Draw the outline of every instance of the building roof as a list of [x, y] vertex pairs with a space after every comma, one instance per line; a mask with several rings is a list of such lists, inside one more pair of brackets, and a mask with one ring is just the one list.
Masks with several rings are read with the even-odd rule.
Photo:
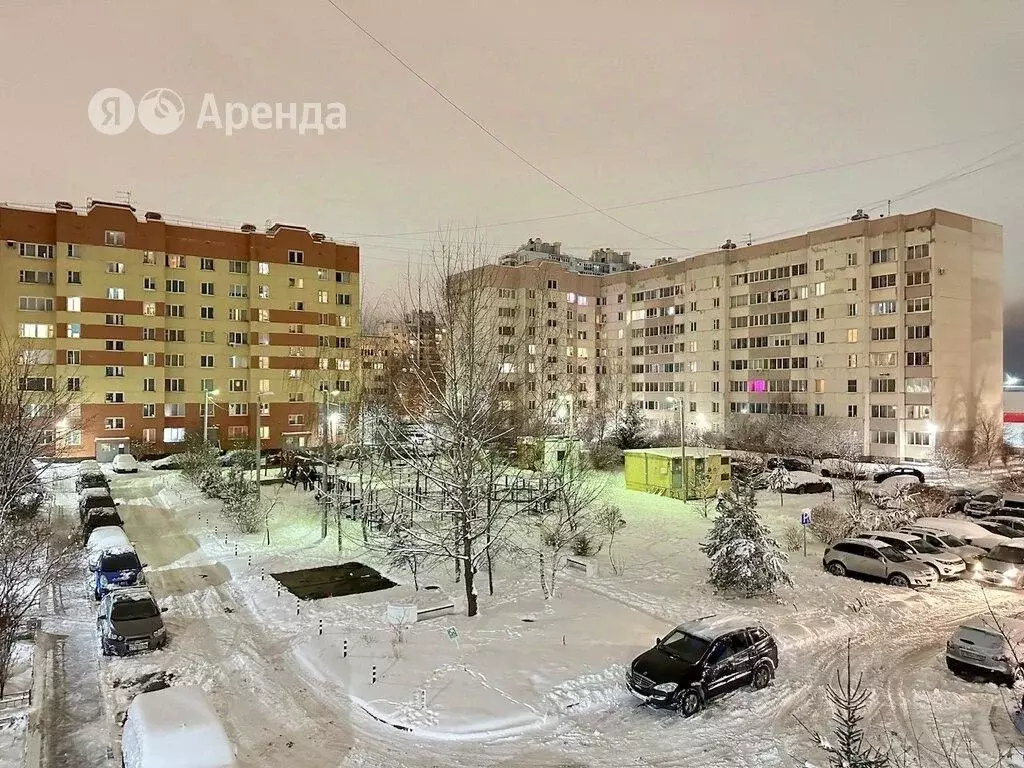
[[[622, 452], [628, 455], [644, 454], [671, 458], [678, 458], [680, 455], [680, 447], [660, 447], [658, 448], [634, 449], [627, 449]], [[698, 446], [687, 446], [685, 450], [687, 457], [696, 457], [716, 455], [721, 456], [730, 456], [731, 452], [727, 450]]]

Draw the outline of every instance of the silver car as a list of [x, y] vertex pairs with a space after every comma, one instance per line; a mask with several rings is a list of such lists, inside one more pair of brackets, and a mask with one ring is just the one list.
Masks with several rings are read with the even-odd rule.
[[886, 543], [877, 540], [856, 538], [849, 538], [838, 542], [825, 550], [823, 558], [823, 567], [830, 573], [836, 576], [856, 574], [882, 580], [894, 586], [907, 587], [918, 587], [931, 586], [937, 583], [938, 578], [933, 568], [911, 558]]
[[921, 562], [932, 568], [940, 579], [959, 579], [966, 570], [966, 562], [959, 556], [930, 545], [921, 538], [907, 533], [877, 531], [869, 531], [857, 535], [858, 538], [878, 540], [891, 546], [914, 560]]
[[1024, 582], [1024, 540], [1018, 539], [1005, 544], [998, 545], [976, 562], [972, 569], [972, 576], [975, 580], [992, 585], [1015, 588], [1020, 588]]
[[919, 526], [910, 526], [900, 529], [900, 532], [911, 534], [922, 539], [927, 543], [942, 550], [955, 554], [962, 558], [965, 562], [969, 566], [987, 551], [979, 547], [973, 546], [961, 538], [952, 534]]
[[985, 615], [961, 625], [947, 642], [946, 661], [948, 669], [958, 676], [984, 679], [1012, 686], [1023, 678], [1022, 667], [1024, 660], [1024, 623], [1017, 619]]
[[163, 647], [167, 637], [160, 609], [147, 588], [133, 587], [108, 592], [103, 598], [97, 620], [97, 628], [100, 634], [102, 652], [104, 656], [116, 655], [121, 656]]

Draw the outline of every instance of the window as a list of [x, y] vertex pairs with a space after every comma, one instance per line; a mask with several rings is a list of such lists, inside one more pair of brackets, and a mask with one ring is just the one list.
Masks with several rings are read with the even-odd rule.
[[906, 286], [912, 286], [930, 284], [930, 271], [917, 271], [915, 272], [908, 272], [906, 275]]
[[329, 303], [329, 292], [325, 290], [319, 290], [317, 293], [317, 301], [324, 304]]
[[896, 407], [893, 405], [871, 405], [871, 418], [896, 419]]
[[118, 262], [106, 262], [106, 272], [110, 274], [123, 274], [125, 271], [125, 267], [124, 263]]
[[858, 416], [858, 406], [854, 404], [847, 405], [847, 416], [850, 418], [854, 418]]
[[[211, 378], [201, 379], [199, 388], [201, 392], [211, 392], [216, 389], [215, 381]], [[215, 410], [212, 407], [211, 410]]]
[[296, 311], [304, 311], [304, 302], [300, 301], [293, 301], [289, 303], [289, 310]]
[[185, 437], [185, 429], [182, 427], [165, 427], [163, 430], [163, 443], [175, 443], [184, 441]]
[[54, 350], [50, 349], [26, 349], [21, 351], [18, 357], [19, 364], [34, 365], [51, 365], [55, 363], [56, 356]]
[[124, 366], [105, 366], [105, 377], [124, 377]]
[[143, 391], [148, 392], [156, 392], [156, 379], [151, 377], [143, 379]]
[[156, 365], [156, 353], [143, 353], [142, 358], [142, 364], [147, 367], [151, 367]]
[[906, 364], [908, 367], [921, 366], [930, 366], [930, 352], [908, 352], [906, 355]]
[[858, 356], [855, 354], [849, 354], [848, 357], [848, 361], [847, 368], [856, 368], [858, 365]]
[[66, 350], [66, 365], [79, 365], [81, 362], [81, 352], [78, 350]]
[[169, 418], [180, 417], [185, 417], [185, 403], [168, 403], [164, 405], [164, 416]]
[[144, 327], [142, 330], [143, 333], [142, 340], [147, 341], [156, 341], [156, 329], [151, 327]]
[[920, 297], [922, 298], [909, 299], [907, 302], [907, 313], [929, 312], [931, 310], [930, 303], [930, 297]]
[[815, 334], [815, 343], [824, 344], [826, 336], [824, 331], [817, 331]]
[[53, 391], [54, 378], [46, 377], [25, 377], [21, 379], [21, 391]]
[[892, 378], [871, 378], [871, 393], [896, 393], [896, 380]]
[[336, 303], [339, 305], [344, 305], [346, 306], [351, 304], [351, 298], [350, 294], [336, 294]]
[[123, 247], [125, 244], [125, 233], [122, 231], [106, 230], [104, 236], [104, 242], [106, 246]]
[[184, 367], [185, 363], [185, 355], [180, 353], [175, 353], [173, 354], [165, 354], [165, 367]]
[[214, 295], [214, 283], [210, 282], [201, 282], [200, 285], [200, 291], [201, 295], [206, 295], [210, 296]]
[[928, 432], [906, 432], [906, 445], [923, 446], [931, 446], [931, 434]]
[[926, 325], [922, 326], [907, 326], [907, 339], [923, 339], [930, 338], [930, 326]]
[[248, 426], [244, 425], [234, 425], [228, 427], [228, 437], [231, 439], [243, 439], [248, 437]]
[[816, 258], [814, 264], [814, 271], [824, 271], [825, 267], [825, 258]]
[[156, 316], [156, 303], [152, 302], [144, 302], [142, 305], [142, 311], [144, 316]]
[[210, 320], [214, 319], [214, 306], [201, 306], [200, 310], [201, 309], [200, 313], [201, 319], [206, 319]]
[[214, 368], [214, 356], [210, 355], [202, 355], [200, 358], [200, 367], [205, 368]]
[[124, 340], [106, 340], [105, 345], [105, 349], [108, 351], [124, 351]]
[[244, 322], [248, 320], [248, 310], [244, 308], [229, 308], [228, 313], [228, 319], [231, 321], [240, 321]]
[[906, 418], [912, 420], [925, 420], [931, 418], [931, 405], [911, 405], [906, 407]]
[[119, 404], [124, 403], [124, 392], [105, 392], [105, 403], [110, 404]]
[[847, 266], [850, 267], [857, 266], [858, 260], [858, 255], [855, 253], [847, 253]]
[[814, 406], [814, 416], [825, 416], [825, 404], [821, 403], [816, 403]]
[[156, 291], [156, 282], [155, 278], [147, 276], [143, 278], [143, 289], [147, 291]]
[[823, 281], [814, 283], [814, 296], [824, 296], [826, 293], [826, 282]]
[[870, 433], [870, 441], [872, 444], [889, 445], [896, 445], [896, 433], [893, 431], [884, 431], [872, 430]]
[[879, 289], [893, 287], [896, 285], [896, 273], [886, 273], [888, 274], [875, 275], [871, 277], [871, 289]]
[[870, 312], [873, 316], [889, 314], [895, 314], [897, 310], [897, 301], [882, 301], [880, 302], [873, 302], [870, 308]]
[[19, 256], [44, 259], [54, 259], [54, 246], [46, 244], [19, 243]]
[[200, 257], [200, 271], [214, 271], [214, 259], [206, 257]]
[[257, 321], [262, 323], [269, 322], [269, 310], [265, 309], [258, 309]]
[[168, 279], [165, 283], [165, 290], [169, 293], [184, 293], [186, 290], [185, 280]]
[[124, 326], [124, 314], [106, 314], [105, 317], [105, 324], [109, 325], [113, 325]]
[[848, 379], [847, 384], [847, 393], [856, 393], [858, 390], [858, 381], [855, 379]]
[[231, 379], [229, 382], [229, 392], [244, 392], [248, 391], [248, 379]]
[[186, 269], [186, 260], [184, 255], [171, 254], [167, 254], [165, 258], [165, 263], [168, 268]]
[[888, 248], [884, 249], [871, 250], [871, 264], [891, 263], [896, 261], [896, 248]]
[[248, 403], [228, 403], [229, 416], [248, 416]]
[[104, 430], [123, 430], [125, 427], [125, 419], [122, 417], [109, 417], [104, 420]]
[[288, 414], [288, 426], [301, 426], [304, 422], [303, 414], [299, 413], [300, 414]]
[[929, 256], [929, 244], [923, 244], [908, 246], [906, 250], [906, 259], [909, 260], [920, 258], [925, 258]]
[[211, 330], [205, 331], [200, 331], [200, 343], [215, 343], [215, 332]]
[[858, 316], [859, 312], [859, 305], [855, 303], [847, 304], [848, 309], [847, 312], [848, 317], [854, 317]]
[[[248, 274], [248, 261], [231, 260], [228, 264], [228, 269], [229, 273], [242, 274]], [[260, 263], [260, 273], [265, 274], [269, 271], [269, 265]], [[266, 273], [261, 268], [265, 266], [268, 268]]]
[[814, 382], [814, 393], [825, 393], [825, 379], [815, 379]]
[[18, 334], [20, 338], [52, 338], [54, 335], [54, 326], [50, 324], [22, 323], [18, 326], [19, 330]]
[[288, 262], [291, 264], [304, 264], [304, 252], [297, 250], [288, 250]]
[[869, 360], [870, 367], [894, 367], [897, 363], [897, 352], [885, 352], [883, 353], [871, 353]]
[[185, 380], [181, 378], [170, 378], [165, 380], [165, 392], [185, 392]]
[[156, 265], [156, 255], [154, 251], [143, 251], [142, 258], [142, 263], [145, 265]]
[[[825, 307], [815, 307], [815, 320], [821, 320], [825, 319]], [[803, 318], [806, 320], [806, 317]]]
[[81, 334], [81, 324], [77, 323], [69, 323], [67, 326], [67, 338], [80, 338]]
[[107, 287], [107, 300], [123, 300], [125, 295], [124, 288], [118, 287]]
[[174, 342], [185, 342], [185, 329], [166, 329], [165, 333], [167, 341]]
[[872, 341], [879, 341], [896, 340], [896, 330], [895, 326], [888, 326], [886, 327], [882, 327], [872, 328]]
[[847, 342], [852, 343], [858, 342], [859, 336], [859, 330], [855, 328], [847, 329]]
[[42, 297], [19, 297], [19, 310], [28, 311], [53, 311], [54, 306], [54, 302], [52, 298]]
[[[81, 284], [81, 273], [78, 271], [67, 271], [67, 282], [70, 284]], [[50, 278], [47, 282], [53, 283], [52, 273], [44, 273], [46, 274], [50, 274]], [[45, 282], [41, 280], [38, 281], [34, 280], [30, 282]], [[21, 282], [27, 282], [23, 278]], [[45, 274], [43, 273], [34, 273], [37, 274]]]
[[67, 391], [81, 391], [81, 377], [67, 377]]
[[557, 280], [547, 280], [547, 288], [550, 290], [557, 290], [558, 286]]
[[236, 298], [246, 298], [248, 295], [247, 286], [240, 284], [232, 284], [229, 288], [229, 297]]
[[258, 298], [263, 299], [269, 299], [269, 295], [270, 291], [269, 286], [265, 285], [259, 285], [258, 288]]
[[184, 305], [178, 304], [167, 304], [165, 307], [165, 312], [167, 317], [185, 318], [185, 314]]
[[932, 392], [932, 380], [929, 378], [907, 378], [905, 384], [905, 392], [908, 394], [926, 394]]
[[229, 345], [248, 345], [248, 332], [237, 332], [233, 331], [228, 333], [227, 337]]

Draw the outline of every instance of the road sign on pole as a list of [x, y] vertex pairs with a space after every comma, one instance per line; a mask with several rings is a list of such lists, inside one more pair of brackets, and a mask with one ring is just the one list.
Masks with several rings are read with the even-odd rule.
[[801, 525], [803, 533], [803, 552], [805, 558], [807, 555], [807, 529], [811, 522], [811, 508], [806, 508], [801, 511]]
[[459, 635], [458, 631], [456, 627], [447, 627], [446, 630], [447, 637], [454, 642], [457, 648], [459, 648]]

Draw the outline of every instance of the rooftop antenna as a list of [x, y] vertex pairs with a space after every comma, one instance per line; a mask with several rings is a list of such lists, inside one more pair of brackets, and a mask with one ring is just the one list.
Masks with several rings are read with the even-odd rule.
[[747, 233], [743, 236], [746, 240], [746, 244], [748, 247], [751, 246], [752, 242], [752, 233]]
[[123, 203], [130, 206], [132, 205], [132, 194], [130, 190], [119, 190], [115, 192], [115, 200], [118, 202]]
[[887, 214], [885, 215], [890, 216], [891, 214], [891, 200], [887, 200]]

